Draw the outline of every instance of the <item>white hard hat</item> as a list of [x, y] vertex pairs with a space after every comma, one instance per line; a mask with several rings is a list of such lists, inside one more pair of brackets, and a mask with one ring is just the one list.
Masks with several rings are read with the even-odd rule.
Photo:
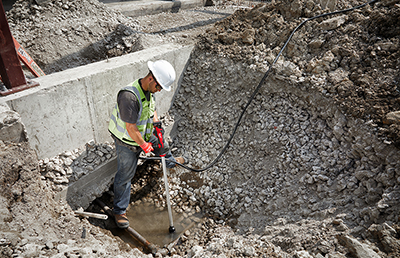
[[176, 75], [175, 71], [173, 67], [168, 61], [163, 60], [159, 60], [154, 62], [148, 60], [147, 64], [149, 69], [152, 73], [157, 81], [162, 87], [164, 89], [170, 92], [172, 83], [175, 81]]

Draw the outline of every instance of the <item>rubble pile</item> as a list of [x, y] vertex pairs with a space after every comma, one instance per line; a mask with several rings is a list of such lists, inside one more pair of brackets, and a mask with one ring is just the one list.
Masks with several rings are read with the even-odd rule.
[[133, 52], [143, 49], [138, 32], [140, 28], [136, 21], [116, 11], [108, 9], [104, 4], [94, 0], [79, 1], [75, 0], [67, 1], [63, 0], [45, 1], [40, 5], [34, 0], [18, 0], [7, 14], [7, 18], [11, 32], [15, 38], [27, 51], [42, 69], [47, 74], [87, 64]]
[[[399, 77], [397, 71], [400, 66], [399, 51], [400, 12], [399, 1], [389, 1], [383, 0], [356, 10], [309, 21], [296, 32], [274, 69], [274, 73], [286, 78], [304, 91], [310, 90], [332, 100], [347, 115], [365, 120], [380, 138], [399, 147], [399, 114], [400, 104]], [[203, 37], [204, 48], [238, 61], [244, 61], [249, 67], [257, 67], [261, 71], [265, 71], [275, 58], [294, 29], [303, 19], [330, 12], [328, 8], [324, 10], [319, 2], [307, 1], [273, 1], [269, 4], [261, 5], [251, 10], [242, 10], [220, 22]], [[345, 10], [365, 3], [364, 1], [338, 1], [336, 9]]]
[[106, 163], [116, 156], [114, 146], [108, 143], [95, 144], [93, 140], [84, 146], [73, 151], [66, 151], [63, 153], [54, 157], [39, 160], [39, 166], [41, 174], [41, 178], [54, 192], [59, 192], [67, 188], [68, 184], [71, 184], [92, 171], [102, 164]]
[[[397, 31], [399, 5], [392, 1], [386, 1], [351, 12], [310, 22], [297, 32], [274, 68], [272, 73], [248, 108], [226, 153], [212, 169], [199, 174], [203, 184], [193, 192], [201, 205], [218, 220], [227, 221], [242, 235], [251, 227], [256, 234], [261, 234], [289, 253], [306, 250], [314, 255], [326, 256], [338, 252], [345, 254], [335, 238], [340, 234], [351, 234], [358, 237], [369, 238], [368, 230], [372, 224], [386, 223], [391, 227], [397, 226], [400, 175], [397, 122], [386, 123], [385, 118], [399, 110], [398, 74], [399, 34], [386, 34], [379, 30], [377, 20], [393, 21], [393, 29]], [[319, 4], [311, 1], [305, 2], [274, 1], [250, 10], [238, 11], [204, 34], [192, 56], [171, 113], [178, 125], [174, 142], [183, 155], [187, 155], [193, 167], [205, 167], [215, 159], [229, 138], [247, 101], [301, 17], [309, 17], [325, 12]], [[296, 226], [314, 222], [320, 236], [315, 239], [313, 231]], [[394, 256], [399, 252], [392, 249], [385, 255]]]

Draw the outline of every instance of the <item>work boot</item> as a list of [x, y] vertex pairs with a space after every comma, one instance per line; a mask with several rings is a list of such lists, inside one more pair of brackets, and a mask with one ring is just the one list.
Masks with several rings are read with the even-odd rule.
[[126, 215], [126, 213], [122, 214], [114, 214], [115, 220], [116, 223], [119, 228], [124, 229], [129, 227], [129, 221]]
[[186, 164], [189, 162], [183, 157], [177, 157], [175, 158], [176, 162], [177, 162], [181, 164]]

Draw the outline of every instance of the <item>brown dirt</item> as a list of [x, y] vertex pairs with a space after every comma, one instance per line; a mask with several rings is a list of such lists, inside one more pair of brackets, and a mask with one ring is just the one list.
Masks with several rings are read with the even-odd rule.
[[206, 28], [212, 27], [215, 22], [224, 18], [233, 13], [237, 8], [230, 4], [222, 5], [218, 8], [212, 7], [201, 7], [190, 10], [181, 10], [177, 13], [166, 12], [155, 15], [149, 15], [132, 18], [124, 16], [120, 12], [109, 9], [106, 5], [95, 0], [77, 1], [67, 1], [57, 0], [41, 5], [36, 4], [35, 0], [18, 0], [7, 14], [7, 18], [13, 35], [43, 70], [47, 74], [59, 71], [138, 51], [142, 49], [172, 42], [183, 44], [194, 44], [197, 40], [197, 35], [201, 34]]

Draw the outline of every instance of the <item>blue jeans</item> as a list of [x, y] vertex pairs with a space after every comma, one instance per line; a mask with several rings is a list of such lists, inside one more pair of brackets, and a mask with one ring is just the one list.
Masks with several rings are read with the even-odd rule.
[[[131, 181], [135, 174], [137, 166], [139, 156], [142, 150], [138, 146], [138, 151], [136, 152], [125, 146], [120, 144], [115, 140], [116, 151], [117, 155], [117, 172], [114, 179], [114, 214], [121, 214], [125, 213], [128, 206], [130, 202], [130, 197]], [[176, 161], [169, 150], [165, 156], [166, 160], [166, 164], [167, 168], [172, 168], [176, 164], [168, 160]], [[158, 152], [157, 145], [153, 144], [154, 151], [152, 152], [157, 155], [159, 155]], [[155, 140], [151, 138], [149, 142], [153, 142]]]

